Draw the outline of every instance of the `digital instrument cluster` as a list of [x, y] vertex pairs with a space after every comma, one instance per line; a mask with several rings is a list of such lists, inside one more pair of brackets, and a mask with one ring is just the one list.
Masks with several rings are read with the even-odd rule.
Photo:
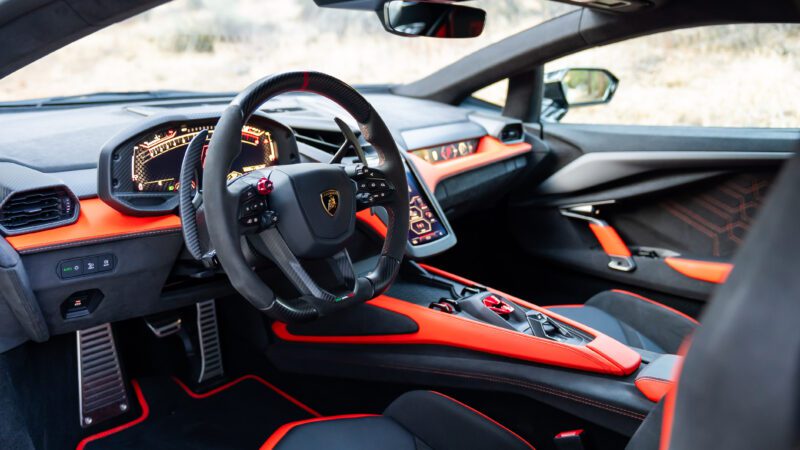
[[[172, 192], [180, 189], [180, 171], [185, 152], [193, 138], [204, 129], [209, 131], [201, 160], [204, 164], [206, 150], [214, 129], [214, 125], [185, 124], [156, 130], [134, 144], [131, 159], [131, 176], [134, 192]], [[274, 165], [278, 160], [278, 149], [270, 131], [255, 126], [247, 125], [242, 128], [241, 141], [241, 152], [230, 168], [228, 179], [232, 180], [248, 172]]]
[[415, 150], [411, 153], [430, 163], [436, 163], [470, 155], [476, 153], [478, 148], [479, 139], [472, 139], [428, 148]]

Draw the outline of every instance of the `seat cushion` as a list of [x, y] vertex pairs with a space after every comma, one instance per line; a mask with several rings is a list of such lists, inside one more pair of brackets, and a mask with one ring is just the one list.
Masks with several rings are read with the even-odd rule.
[[387, 450], [473, 450], [493, 448], [515, 450], [533, 450], [532, 446], [515, 433], [476, 410], [440, 393], [429, 391], [413, 391], [403, 395], [390, 404], [382, 415], [359, 415], [337, 416], [313, 419], [286, 424], [274, 433], [261, 449], [295, 450], [306, 449], [343, 450], [354, 450], [379, 448]]
[[683, 341], [698, 325], [696, 320], [676, 310], [654, 301], [630, 292], [619, 290], [611, 290], [596, 294], [583, 305], [562, 305], [549, 308], [553, 312], [584, 324], [630, 346], [658, 353], [668, 353], [675, 354]]

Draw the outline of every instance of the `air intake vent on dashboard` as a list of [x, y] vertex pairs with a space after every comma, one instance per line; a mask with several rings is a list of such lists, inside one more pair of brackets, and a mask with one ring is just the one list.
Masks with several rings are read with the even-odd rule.
[[500, 133], [500, 140], [507, 143], [520, 141], [523, 137], [523, 127], [521, 123], [512, 123], [503, 127]]
[[3, 201], [0, 207], [0, 228], [7, 234], [15, 234], [49, 228], [73, 222], [77, 217], [77, 200], [67, 188], [60, 186], [13, 193]]

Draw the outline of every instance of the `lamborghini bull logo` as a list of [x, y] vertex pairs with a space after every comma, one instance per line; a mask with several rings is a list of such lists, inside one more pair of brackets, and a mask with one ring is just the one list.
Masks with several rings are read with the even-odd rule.
[[322, 192], [320, 195], [323, 207], [327, 214], [333, 217], [338, 208], [339, 204], [339, 192], [334, 189], [333, 189]]

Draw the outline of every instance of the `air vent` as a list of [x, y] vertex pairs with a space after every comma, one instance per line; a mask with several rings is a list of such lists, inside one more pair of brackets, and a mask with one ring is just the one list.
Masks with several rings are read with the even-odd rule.
[[500, 140], [506, 143], [515, 142], [522, 140], [523, 136], [523, 128], [521, 123], [512, 123], [504, 126], [500, 133]]
[[13, 193], [0, 205], [0, 227], [7, 234], [16, 234], [50, 228], [72, 222], [77, 218], [78, 209], [77, 200], [67, 188], [60, 186], [56, 187]]

